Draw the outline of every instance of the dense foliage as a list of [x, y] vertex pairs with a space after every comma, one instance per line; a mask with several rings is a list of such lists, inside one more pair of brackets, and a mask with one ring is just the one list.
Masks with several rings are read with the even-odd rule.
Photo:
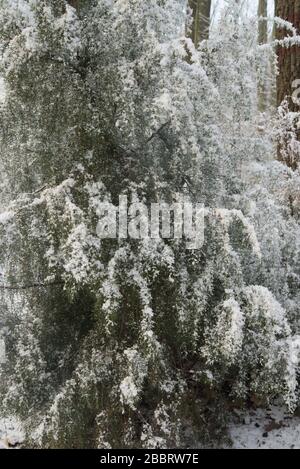
[[[2, 414], [17, 414], [26, 428], [28, 445], [47, 447], [178, 447], [215, 440], [223, 435], [227, 414], [234, 406], [265, 405], [277, 397], [293, 411], [298, 403], [298, 384], [300, 279], [299, 172], [276, 160], [278, 140], [283, 152], [297, 152], [295, 134], [299, 116], [284, 107], [262, 115], [258, 112], [257, 93], [259, 82], [266, 77], [271, 91], [275, 55], [272, 45], [257, 46], [257, 21], [248, 19], [238, 1], [229, 1], [216, 30], [196, 51], [190, 39], [185, 38], [186, 4], [185, 0], [80, 0], [76, 9], [63, 0], [0, 0], [0, 31], [1, 75], [5, 91], [0, 110], [1, 219], [2, 316], [7, 326], [7, 362], [1, 369]], [[120, 195], [126, 195], [130, 201], [171, 203], [185, 198], [205, 205], [205, 242], [200, 250], [187, 250], [185, 239], [101, 239], [97, 233], [101, 201], [117, 203]]]

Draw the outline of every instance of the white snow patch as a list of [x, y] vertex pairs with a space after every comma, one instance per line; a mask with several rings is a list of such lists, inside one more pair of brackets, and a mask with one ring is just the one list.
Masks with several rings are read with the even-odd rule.
[[233, 449], [300, 449], [300, 418], [287, 413], [283, 408], [274, 406], [267, 410], [260, 409], [243, 413], [237, 414], [230, 425], [229, 431], [233, 444]]
[[7, 449], [10, 447], [15, 447], [21, 444], [24, 440], [24, 432], [20, 423], [14, 418], [6, 418], [4, 419], [0, 419], [0, 449]]

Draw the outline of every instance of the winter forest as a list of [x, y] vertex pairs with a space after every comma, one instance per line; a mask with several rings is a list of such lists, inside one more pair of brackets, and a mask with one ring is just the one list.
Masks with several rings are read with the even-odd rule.
[[0, 0], [0, 448], [66, 449], [277, 448], [300, 447], [300, 0]]

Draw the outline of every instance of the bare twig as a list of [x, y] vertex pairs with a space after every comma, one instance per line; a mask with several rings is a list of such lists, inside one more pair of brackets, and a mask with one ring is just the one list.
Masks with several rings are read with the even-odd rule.
[[167, 126], [169, 125], [171, 121], [170, 120], [165, 123], [148, 138], [145, 143], [147, 144], [151, 141], [152, 141], [153, 138], [158, 135], [159, 137], [160, 132]]
[[38, 288], [44, 288], [52, 286], [57, 286], [62, 285], [65, 283], [61, 281], [57, 281], [55, 282], [44, 283], [40, 283], [22, 284], [24, 285], [16, 284], [0, 284], [0, 290], [24, 290]]

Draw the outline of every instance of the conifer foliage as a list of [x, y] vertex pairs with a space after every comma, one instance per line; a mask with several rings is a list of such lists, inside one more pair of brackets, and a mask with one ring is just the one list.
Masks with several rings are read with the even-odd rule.
[[[253, 403], [266, 404], [278, 397], [292, 412], [298, 404], [299, 310], [300, 262], [299, 197], [289, 198], [299, 187], [299, 173], [276, 161], [276, 141], [283, 138], [289, 111], [271, 114], [262, 121], [258, 108], [257, 91], [261, 69], [275, 58], [273, 47], [257, 44], [257, 22], [248, 18], [239, 2], [232, 0], [224, 10], [216, 31], [196, 49], [191, 40], [185, 37], [187, 2], [183, 0], [77, 0], [0, 0], [0, 73], [4, 91], [0, 106], [1, 228], [2, 302], [1, 316], [7, 327], [6, 346], [8, 359], [0, 369], [0, 388], [4, 415], [18, 415], [27, 431], [27, 444], [36, 447], [148, 447], [179, 447], [216, 441], [223, 435], [228, 410]], [[101, 202], [117, 204], [121, 194], [130, 201], [174, 203], [184, 198], [205, 205], [205, 239], [201, 249], [188, 250], [184, 239], [103, 239], [97, 234]]]

